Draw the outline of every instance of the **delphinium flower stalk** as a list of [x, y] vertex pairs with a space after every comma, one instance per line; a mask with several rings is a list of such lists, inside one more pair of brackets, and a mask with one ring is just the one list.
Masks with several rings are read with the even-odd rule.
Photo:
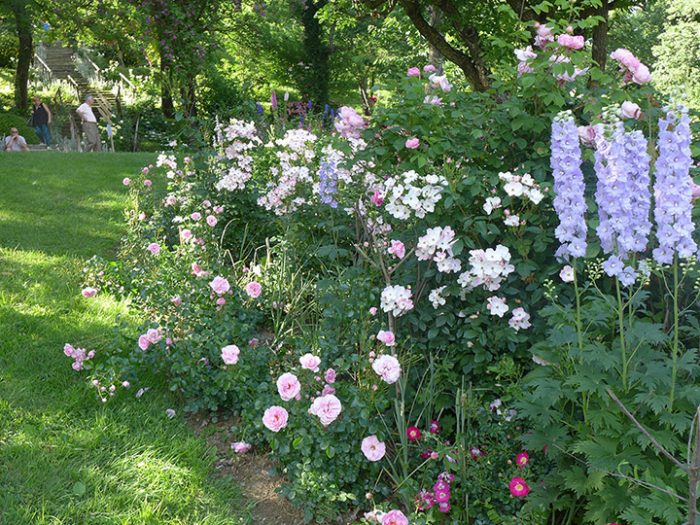
[[690, 257], [697, 252], [697, 246], [692, 237], [694, 226], [692, 219], [692, 191], [693, 183], [689, 172], [692, 162], [690, 148], [691, 132], [686, 108], [680, 106], [675, 109], [668, 109], [665, 117], [659, 120], [658, 155], [655, 166], [656, 170], [656, 178], [654, 186], [655, 202], [654, 216], [657, 224], [657, 234], [659, 245], [653, 252], [654, 259], [661, 264], [673, 263], [673, 288], [672, 292], [674, 316], [674, 323], [672, 353], [672, 376], [668, 410], [672, 410], [674, 402], [679, 348], [679, 309], [678, 298], [679, 290], [678, 259]]
[[319, 176], [319, 185], [318, 189], [322, 204], [323, 203], [328, 205], [333, 208], [337, 208], [338, 204], [334, 197], [337, 192], [337, 180], [336, 163], [331, 159], [327, 157], [321, 161], [318, 174]]
[[554, 207], [559, 218], [559, 225], [554, 232], [561, 245], [556, 253], [557, 257], [564, 259], [571, 257], [581, 257], [585, 255], [587, 244], [586, 239], [587, 231], [585, 219], [586, 205], [584, 195], [585, 187], [583, 174], [581, 170], [581, 152], [579, 144], [578, 131], [573, 118], [570, 112], [562, 112], [555, 118], [552, 125], [551, 166], [553, 171], [555, 196], [554, 201]]

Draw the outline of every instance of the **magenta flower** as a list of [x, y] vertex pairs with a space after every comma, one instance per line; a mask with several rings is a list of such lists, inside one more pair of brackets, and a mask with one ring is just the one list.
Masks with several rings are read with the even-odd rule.
[[375, 191], [371, 198], [372, 203], [376, 205], [377, 206], [382, 206], [384, 202], [384, 200], [380, 192], [379, 191]]
[[509, 489], [512, 495], [516, 497], [526, 497], [529, 493], [530, 489], [524, 479], [519, 477], [515, 477], [511, 479], [509, 485]]
[[432, 420], [430, 424], [429, 431], [431, 433], [435, 433], [433, 434], [439, 433], [439, 422], [436, 420]]
[[399, 510], [391, 510], [391, 511], [383, 515], [381, 523], [383, 525], [409, 525], [408, 518]]
[[421, 432], [419, 428], [415, 426], [411, 426], [407, 428], [407, 436], [409, 441], [418, 441], [421, 437]]
[[529, 464], [529, 455], [527, 451], [524, 451], [516, 455], [516, 463], [520, 469], [522, 469]]
[[386, 447], [384, 442], [379, 441], [376, 435], [371, 435], [363, 439], [361, 445], [361, 450], [365, 456], [369, 461], [374, 462], [381, 460], [384, 456], [386, 451]]
[[277, 406], [271, 406], [265, 410], [262, 420], [265, 427], [274, 432], [278, 432], [287, 426], [288, 420], [288, 412], [283, 407]]
[[326, 370], [324, 377], [326, 383], [331, 384], [335, 383], [336, 379], [336, 371], [332, 368], [330, 368]]

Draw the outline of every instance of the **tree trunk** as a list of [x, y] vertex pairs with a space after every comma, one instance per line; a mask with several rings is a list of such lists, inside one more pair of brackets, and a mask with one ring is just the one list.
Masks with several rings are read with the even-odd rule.
[[609, 0], [602, 0], [602, 4], [595, 14], [604, 18], [592, 29], [592, 39], [593, 43], [592, 52], [592, 58], [598, 65], [604, 71], [608, 56], [607, 48], [608, 32], [609, 4]]
[[29, 69], [32, 61], [33, 51], [32, 22], [27, 0], [13, 0], [11, 3], [11, 8], [14, 14], [16, 23], [16, 31], [19, 41], [18, 61], [16, 70], [14, 86], [15, 90], [14, 95], [16, 108], [22, 113], [26, 112], [28, 108], [28, 93]]
[[[432, 43], [429, 46], [428, 62], [437, 68], [437, 74], [442, 75], [444, 71], [443, 64], [443, 57], [437, 48]], [[438, 27], [440, 23], [440, 12], [433, 6], [429, 6], [430, 20], [429, 22], [432, 27]]]
[[327, 45], [323, 42], [322, 27], [316, 15], [321, 8], [327, 4], [327, 0], [305, 0], [301, 17], [304, 31], [303, 41], [306, 59], [306, 65], [309, 66], [304, 75], [304, 83], [302, 95], [307, 97], [317, 106], [321, 107], [329, 101], [329, 61], [330, 51]]
[[172, 78], [169, 64], [161, 49], [160, 56], [160, 66], [161, 72], [160, 76], [161, 98], [161, 108], [163, 115], [167, 118], [174, 118], [175, 114], [171, 88]]

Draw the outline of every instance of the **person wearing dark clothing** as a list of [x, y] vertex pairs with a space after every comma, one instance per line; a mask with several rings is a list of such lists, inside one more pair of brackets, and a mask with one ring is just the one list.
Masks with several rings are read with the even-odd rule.
[[52, 118], [51, 112], [46, 104], [42, 103], [41, 99], [38, 95], [33, 98], [34, 103], [31, 123], [40, 139], [45, 143], [48, 148], [51, 144], [51, 136], [49, 128]]

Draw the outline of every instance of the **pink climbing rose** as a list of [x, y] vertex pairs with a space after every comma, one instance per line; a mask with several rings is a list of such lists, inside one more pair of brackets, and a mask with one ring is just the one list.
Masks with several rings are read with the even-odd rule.
[[412, 67], [407, 70], [407, 76], [410, 77], [415, 77], [420, 76], [420, 69], [417, 67]]
[[161, 249], [160, 245], [154, 242], [149, 244], [147, 248], [150, 253], [154, 255], [158, 255], [160, 253]]
[[391, 240], [390, 246], [387, 252], [393, 255], [399, 259], [403, 259], [405, 255], [405, 246], [403, 242], [399, 240]]
[[377, 336], [377, 340], [390, 347], [395, 345], [395, 336], [393, 332], [389, 330], [390, 331], [385, 331], [381, 330]]
[[258, 282], [253, 281], [247, 284], [245, 290], [249, 297], [253, 298], [257, 298], [261, 295], [262, 287]]
[[632, 118], [638, 120], [641, 116], [641, 109], [639, 105], [630, 101], [624, 101], [621, 106], [621, 113], [624, 118]]
[[382, 525], [409, 525], [408, 518], [399, 510], [392, 510], [382, 516]]
[[399, 362], [394, 356], [388, 355], [381, 355], [376, 358], [372, 365], [373, 370], [387, 383], [390, 384], [396, 383], [400, 377], [401, 369]]
[[231, 443], [231, 449], [237, 454], [243, 454], [249, 451], [252, 447], [252, 445], [244, 441], [238, 441], [240, 442], [235, 442]]
[[301, 387], [299, 380], [293, 373], [283, 373], [276, 382], [279, 395], [285, 401], [289, 401], [294, 398], [300, 393]]
[[211, 227], [215, 227], [218, 222], [218, 219], [213, 215], [208, 215], [206, 219], [207, 224]]
[[413, 137], [408, 139], [407, 139], [405, 143], [405, 147], [409, 149], [417, 149], [420, 145], [420, 141], [417, 137]]
[[309, 413], [318, 417], [323, 426], [327, 426], [336, 420], [342, 410], [342, 406], [340, 400], [334, 395], [328, 394], [315, 398], [309, 410]]
[[279, 406], [271, 406], [265, 410], [262, 420], [265, 427], [274, 432], [278, 432], [287, 426], [288, 418], [288, 414], [287, 410]]
[[319, 371], [319, 366], [322, 360], [317, 356], [312, 355], [310, 352], [300, 357], [299, 362], [303, 368], [317, 372]]
[[384, 442], [379, 441], [376, 435], [371, 435], [363, 439], [361, 445], [361, 450], [365, 456], [369, 461], [374, 462], [381, 460], [384, 456], [386, 451], [386, 447]]
[[557, 37], [557, 42], [560, 46], [565, 47], [572, 50], [578, 50], [584, 48], [585, 40], [583, 36], [564, 34], [562, 34]]
[[219, 295], [222, 295], [226, 293], [230, 290], [230, 285], [228, 281], [224, 278], [220, 276], [216, 276], [210, 283], [210, 286], [215, 293]]
[[223, 362], [227, 365], [233, 365], [238, 362], [240, 353], [240, 349], [235, 345], [228, 345], [223, 347], [221, 351], [221, 355]]

